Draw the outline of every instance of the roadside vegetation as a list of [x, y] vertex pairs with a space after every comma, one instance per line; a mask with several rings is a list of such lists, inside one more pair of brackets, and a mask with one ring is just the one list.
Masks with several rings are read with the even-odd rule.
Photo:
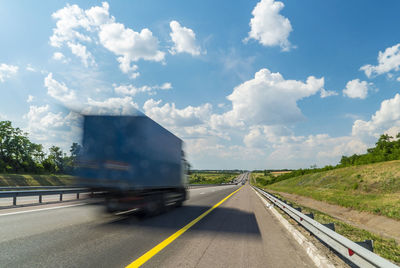
[[192, 172], [189, 176], [189, 183], [192, 184], [216, 184], [229, 183], [233, 181], [239, 174], [238, 172], [224, 171], [226, 172], [218, 172], [214, 171], [214, 172], [210, 171], [206, 172], [196, 171], [197, 172]]
[[[333, 223], [335, 224], [335, 232], [336, 232], [353, 241], [373, 240], [374, 253], [378, 254], [380, 256], [398, 264], [400, 264], [400, 245], [393, 239], [388, 239], [372, 233], [365, 230], [354, 227], [350, 225], [319, 211], [306, 207], [302, 206], [291, 201], [286, 199], [296, 207], [301, 207], [303, 213], [314, 213], [314, 219], [322, 224]], [[274, 194], [283, 199], [285, 199], [278, 194]], [[283, 213], [287, 219], [289, 217]], [[278, 209], [279, 213], [281, 211]]]
[[48, 152], [46, 153], [42, 145], [31, 142], [28, 137], [28, 133], [22, 131], [21, 129], [13, 127], [10, 121], [0, 121], [0, 173], [36, 174], [67, 174], [73, 172], [75, 159], [81, 148], [80, 144], [73, 143], [70, 150], [70, 154], [68, 155], [61, 150], [60, 147], [54, 146], [50, 147]]
[[63, 186], [70, 185], [74, 183], [74, 177], [70, 175], [66, 175], [58, 174], [54, 175], [46, 174], [38, 175], [40, 174], [0, 174], [0, 187], [9, 186]]
[[366, 165], [348, 167], [322, 172], [299, 176], [285, 180], [272, 184], [268, 184], [268, 178], [259, 174], [255, 174], [256, 181], [255, 185], [264, 188], [282, 192], [286, 192], [310, 197], [314, 199], [362, 211], [370, 212], [379, 215], [381, 215], [400, 220], [400, 159], [394, 161], [384, 162]]

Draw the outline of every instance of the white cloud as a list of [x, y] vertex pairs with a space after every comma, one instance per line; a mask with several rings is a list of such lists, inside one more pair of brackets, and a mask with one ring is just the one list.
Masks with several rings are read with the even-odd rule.
[[140, 75], [140, 73], [138, 72], [136, 72], [138, 68], [138, 66], [134, 64], [131, 64], [131, 60], [129, 58], [125, 57], [118, 57], [117, 60], [120, 64], [119, 66], [122, 72], [127, 74], [130, 73], [130, 78], [133, 79], [134, 79]]
[[16, 75], [18, 71], [19, 67], [18, 66], [10, 65], [8, 65], [3, 63], [1, 64], [0, 65], [0, 82], [4, 82], [5, 80], [6, 79]]
[[211, 122], [214, 127], [225, 124], [231, 126], [236, 126], [245, 124], [250, 125], [269, 125], [293, 123], [303, 119], [303, 115], [297, 105], [297, 101], [315, 94], [323, 88], [324, 84], [324, 78], [316, 78], [310, 75], [305, 82], [294, 80], [285, 80], [280, 73], [272, 73], [267, 69], [262, 69], [256, 73], [254, 78], [245, 82], [234, 88], [233, 93], [226, 98], [232, 102], [232, 109], [224, 114], [220, 115], [212, 115]]
[[204, 123], [209, 118], [211, 114], [212, 108], [211, 104], [207, 103], [198, 107], [188, 106], [182, 109], [176, 108], [175, 104], [166, 103], [161, 107], [161, 100], [157, 101], [150, 99], [144, 103], [143, 108], [146, 115], [158, 122], [164, 125], [177, 127], [184, 126], [191, 126], [200, 125]]
[[287, 127], [282, 125], [273, 126], [263, 125], [256, 125], [250, 127], [250, 131], [244, 136], [243, 140], [244, 144], [248, 147], [253, 147], [264, 148], [271, 144], [283, 142], [288, 138], [284, 138], [286, 137], [293, 136], [293, 131]]
[[124, 63], [133, 61], [137, 61], [141, 59], [160, 62], [164, 60], [165, 52], [158, 50], [158, 46], [159, 42], [157, 38], [153, 36], [150, 30], [146, 28], [142, 29], [140, 32], [136, 32], [120, 23], [111, 23], [107, 24], [101, 25], [99, 34], [99, 38], [102, 45], [109, 50], [122, 58], [119, 61]]
[[365, 141], [372, 142], [382, 134], [389, 129], [395, 127], [400, 127], [400, 94], [396, 94], [393, 98], [382, 101], [380, 108], [371, 118], [369, 121], [360, 120], [356, 120], [353, 125], [352, 130], [352, 135], [360, 138]]
[[225, 103], [219, 103], [217, 106], [220, 108], [224, 108], [225, 107]]
[[374, 74], [380, 75], [381, 74], [389, 72], [393, 70], [398, 72], [400, 65], [400, 44], [398, 44], [388, 48], [383, 52], [379, 51], [378, 58], [378, 65], [375, 66], [368, 64], [361, 67], [360, 70], [364, 71], [367, 77], [371, 77]]
[[109, 4], [106, 2], [102, 2], [102, 6], [95, 6], [85, 11], [86, 16], [87, 16], [89, 21], [92, 26], [99, 26], [108, 23], [112, 22], [116, 19], [112, 16], [110, 16], [109, 11]]
[[86, 46], [82, 45], [78, 43], [75, 44], [71, 42], [68, 42], [67, 44], [73, 54], [80, 58], [85, 67], [88, 67], [90, 63], [91, 66], [95, 65], [95, 61], [91, 53], [88, 51], [87, 50]]
[[56, 60], [61, 60], [65, 59], [65, 56], [60, 52], [55, 52], [53, 55], [53, 59]]
[[29, 64], [26, 66], [26, 70], [32, 72], [36, 72], [35, 68], [33, 68], [31, 64]]
[[359, 79], [355, 79], [348, 82], [345, 89], [343, 89], [343, 94], [348, 97], [351, 98], [357, 98], [364, 99], [366, 98], [368, 94], [368, 90], [369, 84], [365, 81], [360, 81]]
[[136, 115], [141, 113], [138, 110], [138, 104], [134, 103], [131, 97], [126, 97], [122, 98], [109, 98], [103, 101], [99, 101], [88, 98], [86, 106], [82, 111], [85, 114], [103, 114], [126, 115]]
[[84, 29], [88, 31], [91, 29], [91, 24], [88, 18], [83, 10], [77, 5], [71, 5], [67, 4], [67, 6], [59, 10], [52, 14], [53, 19], [57, 20], [56, 26], [53, 30], [53, 34], [50, 38], [50, 44], [54, 47], [62, 47], [63, 43], [70, 41], [70, 42], [83, 41], [90, 42], [91, 40], [90, 36], [85, 35], [77, 30]]
[[25, 130], [28, 132], [30, 137], [33, 142], [37, 142], [41, 144], [46, 148], [48, 148], [53, 145], [60, 146], [64, 152], [68, 151], [73, 141], [78, 142], [81, 136], [80, 122], [78, 117], [74, 114], [70, 112], [67, 116], [64, 116], [62, 112], [54, 113], [49, 105], [37, 106], [34, 105], [29, 107], [29, 112], [22, 117], [27, 120], [27, 126]]
[[280, 125], [275, 126], [261, 125], [250, 126], [246, 135], [244, 135], [243, 141], [247, 148], [262, 148], [264, 153], [260, 157], [265, 159], [267, 165], [278, 167], [278, 166], [285, 167], [291, 166], [296, 167], [305, 167], [315, 163], [319, 166], [338, 163], [342, 155], [348, 155], [365, 153], [367, 148], [374, 144], [381, 134], [386, 133], [392, 136], [396, 136], [400, 131], [400, 94], [396, 94], [394, 98], [383, 101], [379, 110], [367, 121], [358, 119], [354, 122], [351, 136], [332, 137], [327, 134], [322, 134], [303, 136], [296, 136], [290, 128]]
[[127, 95], [134, 96], [139, 93], [143, 93], [146, 92], [150, 94], [155, 94], [153, 90], [168, 90], [172, 89], [172, 87], [171, 83], [165, 83], [160, 86], [159, 85], [153, 86], [147, 86], [147, 85], [140, 87], [136, 87], [132, 85], [125, 85], [115, 86], [114, 89], [117, 94]]
[[320, 166], [337, 163], [342, 155], [350, 155], [356, 153], [364, 153], [367, 147], [362, 141], [355, 137], [348, 136], [338, 137], [331, 137], [327, 134], [322, 134], [303, 136], [296, 136], [290, 128], [283, 126], [252, 126], [243, 140], [247, 148], [261, 148], [263, 152], [262, 156], [270, 166], [277, 166], [286, 167], [290, 166], [299, 167], [306, 167], [312, 164], [316, 164]]
[[334, 96], [338, 95], [338, 93], [334, 91], [324, 90], [326, 89], [322, 88], [320, 93], [320, 97], [322, 98], [331, 97], [329, 96]]
[[289, 35], [292, 30], [292, 27], [290, 21], [279, 13], [284, 7], [284, 4], [282, 2], [271, 0], [261, 0], [252, 11], [253, 18], [251, 19], [250, 24], [251, 29], [247, 37], [244, 41], [246, 42], [251, 39], [258, 40], [262, 45], [267, 46], [275, 46], [279, 45], [283, 51], [288, 51], [292, 46], [288, 40]]
[[48, 130], [48, 128], [55, 128], [60, 127], [64, 125], [63, 117], [61, 112], [57, 113], [50, 112], [50, 108], [48, 104], [43, 106], [29, 106], [29, 112], [23, 117], [28, 120], [28, 131], [33, 135], [40, 133], [44, 136], [36, 135], [35, 138], [37, 139], [44, 140], [47, 138], [41, 132]]
[[54, 79], [52, 73], [49, 73], [47, 77], [44, 80], [44, 84], [48, 91], [47, 92], [50, 96], [64, 103], [65, 104], [73, 104], [74, 101], [76, 101], [76, 96], [75, 91], [68, 88], [65, 84]]
[[331, 137], [327, 134], [317, 134], [317, 135], [285, 137], [289, 140], [286, 142], [278, 143], [273, 145], [273, 152], [269, 155], [267, 159], [272, 162], [280, 163], [297, 161], [297, 167], [315, 164], [322, 166], [329, 164], [336, 164], [342, 155], [350, 155], [356, 153], [365, 153], [367, 147], [364, 143], [357, 139], [349, 136], [339, 137]]
[[27, 99], [27, 103], [31, 103], [34, 99], [34, 96], [30, 95], [29, 95]]
[[174, 44], [170, 51], [171, 54], [184, 53], [188, 53], [194, 56], [200, 55], [201, 51], [200, 52], [200, 48], [196, 43], [196, 36], [193, 30], [189, 28], [183, 27], [181, 26], [179, 22], [175, 21], [171, 21], [170, 24], [171, 31], [170, 35], [171, 39]]
[[81, 9], [78, 5], [68, 5], [52, 14], [52, 17], [57, 20], [56, 26], [53, 30], [53, 34], [50, 38], [50, 44], [55, 47], [62, 47], [65, 43], [71, 50], [71, 52], [80, 58], [85, 66], [94, 65], [94, 58], [87, 48], [82, 42], [101, 44], [107, 49], [117, 55], [117, 59], [120, 64], [120, 69], [125, 73], [129, 73], [130, 77], [135, 78], [140, 74], [135, 71], [139, 68], [132, 63], [141, 59], [146, 60], [160, 62], [164, 62], [165, 52], [158, 50], [159, 42], [149, 29], [145, 28], [138, 32], [124, 26], [123, 24], [115, 22], [115, 18], [109, 14], [109, 4], [103, 1], [102, 6], [95, 6], [85, 10]]

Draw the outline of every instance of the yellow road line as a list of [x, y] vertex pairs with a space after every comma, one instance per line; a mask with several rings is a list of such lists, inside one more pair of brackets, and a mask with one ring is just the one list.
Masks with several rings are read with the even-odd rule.
[[205, 212], [185, 226], [160, 243], [156, 246], [140, 257], [127, 266], [125, 267], [128, 268], [134, 268], [139, 267], [145, 263], [155, 255], [162, 250], [180, 236], [203, 218], [212, 211], [219, 206], [229, 198], [241, 189], [244, 186], [241, 186], [241, 187], [227, 196]]

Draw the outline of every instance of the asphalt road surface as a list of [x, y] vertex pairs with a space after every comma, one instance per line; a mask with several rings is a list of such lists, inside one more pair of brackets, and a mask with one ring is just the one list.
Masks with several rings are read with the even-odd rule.
[[[76, 202], [0, 210], [0, 267], [124, 267], [130, 264], [152, 249], [233, 192], [241, 186], [217, 186], [190, 190], [190, 199], [185, 202], [184, 206], [151, 218], [139, 219], [132, 215], [106, 216], [99, 207]], [[261, 202], [250, 186], [246, 184], [237, 192], [160, 251], [145, 262], [143, 267], [310, 267], [314, 266], [304, 250], [293, 239]]]

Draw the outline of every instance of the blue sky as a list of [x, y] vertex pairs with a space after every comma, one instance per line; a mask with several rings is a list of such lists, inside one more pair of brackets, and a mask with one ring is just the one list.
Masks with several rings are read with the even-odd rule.
[[400, 95], [397, 95], [400, 84], [400, 41], [398, 33], [400, 3], [396, 1], [290, 1], [251, 1], [42, 1], [38, 3], [30, 1], [0, 1], [0, 93], [0, 120], [9, 120], [29, 133], [32, 140], [47, 146], [55, 144], [67, 150], [73, 141], [79, 141], [80, 132], [79, 119], [72, 111], [101, 114], [133, 114], [139, 109], [184, 140], [189, 159], [195, 168], [232, 169], [296, 168], [337, 163], [342, 155], [365, 152], [383, 132], [394, 135], [400, 131]]

